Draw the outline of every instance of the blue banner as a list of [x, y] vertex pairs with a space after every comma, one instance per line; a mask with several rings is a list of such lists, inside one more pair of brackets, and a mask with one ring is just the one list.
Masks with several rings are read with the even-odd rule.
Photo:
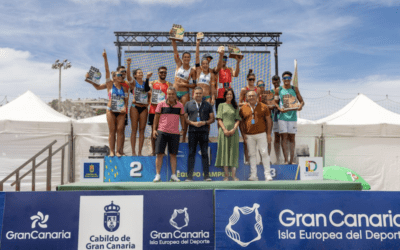
[[400, 192], [367, 192], [345, 191], [271, 191], [261, 190], [257, 191], [225, 190], [215, 190], [216, 221], [216, 249], [366, 249], [400, 249]]
[[69, 192], [35, 192], [7, 193], [1, 244], [1, 249], [38, 249], [42, 250], [67, 249], [166, 249], [214, 249], [214, 233], [213, 190], [173, 190], [171, 191], [113, 191]]
[[[155, 178], [156, 172], [156, 156], [128, 156], [124, 157], [105, 157], [104, 172], [104, 182], [151, 182]], [[167, 181], [167, 173], [169, 169], [167, 162], [167, 157], [163, 157], [163, 163], [160, 175], [161, 175], [161, 181]]]
[[[188, 162], [189, 148], [187, 143], [179, 143], [179, 151], [177, 157], [177, 176], [182, 181], [187, 178]], [[295, 180], [297, 165], [271, 165], [271, 175], [274, 180]], [[215, 167], [215, 165], [218, 143], [209, 143], [209, 163], [210, 161], [209, 174], [213, 181], [219, 181], [223, 180], [224, 176], [223, 168]], [[244, 153], [243, 144], [242, 141], [239, 145], [239, 166], [237, 169], [236, 175], [242, 182], [248, 179], [250, 175], [250, 166], [244, 164]], [[198, 181], [202, 181], [204, 177], [200, 147], [198, 144], [196, 151], [194, 172], [193, 176], [193, 180]], [[264, 169], [263, 165], [257, 165], [257, 174], [260, 181], [265, 180]], [[168, 172], [168, 179], [170, 178], [171, 172]], [[170, 169], [170, 164], [168, 160], [168, 169]]]

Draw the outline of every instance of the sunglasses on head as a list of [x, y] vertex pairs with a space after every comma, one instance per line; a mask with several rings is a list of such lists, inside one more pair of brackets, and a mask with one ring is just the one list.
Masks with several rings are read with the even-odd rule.
[[289, 80], [293, 79], [289, 76], [281, 78], [284, 80]]
[[248, 81], [255, 81], [255, 78], [249, 78]]

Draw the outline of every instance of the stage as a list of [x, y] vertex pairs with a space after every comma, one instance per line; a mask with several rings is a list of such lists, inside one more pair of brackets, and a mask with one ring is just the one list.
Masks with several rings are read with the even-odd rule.
[[295, 181], [292, 180], [288, 181], [272, 181], [268, 182], [264, 181], [217, 181], [207, 182], [203, 181], [185, 182], [161, 182], [157, 183], [149, 182], [122, 182], [100, 183], [81, 182], [62, 185], [58, 186], [57, 191], [82, 191], [95, 190], [102, 191], [106, 190], [110, 191], [127, 190], [191, 190], [195, 189], [208, 190], [223, 189], [246, 190], [310, 190], [341, 191], [345, 190], [358, 191], [362, 190], [361, 183], [329, 180], [317, 181]]

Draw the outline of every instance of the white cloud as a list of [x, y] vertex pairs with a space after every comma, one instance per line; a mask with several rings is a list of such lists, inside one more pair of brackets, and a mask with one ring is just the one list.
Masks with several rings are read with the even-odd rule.
[[[29, 89], [46, 101], [53, 99], [58, 98], [59, 78], [59, 71], [51, 68], [51, 63], [47, 63], [37, 62], [32, 59], [32, 54], [28, 51], [22, 51], [9, 48], [0, 48], [0, 89], [2, 89], [2, 93], [7, 93], [9, 101], [22, 94]], [[62, 83], [61, 87], [62, 91], [62, 98], [65, 100], [67, 92], [74, 97], [79, 97], [79, 95], [87, 96], [87, 86], [85, 86], [84, 77], [86, 70], [76, 67], [72, 63], [72, 67], [66, 70], [62, 70]], [[74, 89], [76, 91], [70, 91]]]

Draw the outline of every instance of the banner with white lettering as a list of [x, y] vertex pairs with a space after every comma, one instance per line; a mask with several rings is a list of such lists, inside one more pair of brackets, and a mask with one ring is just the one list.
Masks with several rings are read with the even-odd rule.
[[400, 192], [326, 191], [306, 191], [228, 190], [215, 190], [216, 221], [216, 249], [366, 249], [400, 249]]
[[38, 249], [42, 250], [101, 249], [161, 249], [214, 249], [214, 233], [213, 190], [172, 190], [170, 191], [114, 191], [36, 192], [6, 193], [6, 202], [1, 244], [1, 249]]

